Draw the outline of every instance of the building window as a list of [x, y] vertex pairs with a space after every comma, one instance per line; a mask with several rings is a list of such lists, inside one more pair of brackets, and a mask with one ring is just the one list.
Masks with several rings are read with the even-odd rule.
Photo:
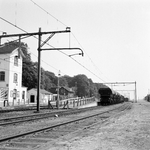
[[14, 59], [14, 65], [17, 66], [18, 66], [18, 56], [15, 56]]
[[14, 73], [14, 83], [17, 83], [18, 81], [18, 77], [17, 73]]
[[0, 81], [5, 81], [5, 73], [6, 72], [2, 71], [0, 73]]
[[17, 97], [20, 97], [20, 93], [21, 92], [17, 91]]
[[22, 99], [25, 99], [25, 91], [22, 91]]
[[16, 99], [17, 97], [17, 89], [14, 89], [13, 92], [13, 99]]

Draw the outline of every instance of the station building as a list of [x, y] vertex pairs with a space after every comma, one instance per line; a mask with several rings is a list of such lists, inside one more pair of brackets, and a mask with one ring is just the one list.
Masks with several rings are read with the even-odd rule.
[[[74, 92], [75, 93], [72, 88], [64, 87], [65, 86], [60, 86], [59, 89], [59, 96], [60, 100], [71, 98], [75, 97], [74, 96]], [[50, 90], [51, 93], [53, 93], [53, 100], [57, 100], [57, 95], [58, 91], [57, 93], [58, 87], [52, 87]]]
[[[29, 105], [36, 104], [37, 102], [37, 89], [31, 89], [27, 91], [27, 87], [23, 87], [22, 84], [22, 75], [23, 59], [24, 55], [20, 48], [16, 44], [10, 43], [6, 43], [0, 46], [0, 108], [8, 106]], [[40, 96], [40, 104], [48, 104], [48, 101], [56, 101], [57, 99], [57, 89], [58, 87], [52, 87], [49, 92], [43, 89], [39, 90], [41, 91]], [[66, 99], [74, 97], [74, 91], [70, 88], [65, 87], [61, 86], [62, 87], [59, 87], [59, 94], [60, 100]]]
[[[40, 104], [44, 104], [42, 105], [46, 104], [47, 106], [48, 102], [48, 101], [52, 101], [53, 97], [53, 94], [52, 93], [47, 91], [43, 89], [40, 89]], [[36, 104], [37, 102], [37, 89], [34, 88], [29, 90], [28, 89], [27, 94], [28, 104], [33, 105], [31, 104]]]
[[7, 43], [5, 44], [0, 46], [0, 107], [11, 106], [25, 104], [27, 99], [26, 98], [27, 91], [27, 87], [22, 87], [22, 62], [24, 55], [20, 48], [17, 45], [13, 44]]

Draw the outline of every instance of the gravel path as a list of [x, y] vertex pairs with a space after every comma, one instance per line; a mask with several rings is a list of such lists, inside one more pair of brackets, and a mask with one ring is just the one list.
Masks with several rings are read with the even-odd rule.
[[133, 108], [129, 111], [121, 116], [119, 116], [102, 125], [96, 125], [90, 128], [82, 130], [64, 137], [56, 142], [43, 146], [43, 150], [150, 150], [150, 103], [142, 101], [141, 102], [135, 103], [133, 104]]

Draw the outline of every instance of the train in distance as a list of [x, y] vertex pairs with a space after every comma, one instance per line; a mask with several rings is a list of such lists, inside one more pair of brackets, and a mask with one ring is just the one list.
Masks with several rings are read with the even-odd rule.
[[130, 100], [126, 97], [125, 97], [117, 92], [113, 90], [107, 86], [105, 86], [101, 87], [98, 91], [99, 95], [100, 93], [100, 98], [99, 105], [109, 105], [121, 103], [129, 101]]

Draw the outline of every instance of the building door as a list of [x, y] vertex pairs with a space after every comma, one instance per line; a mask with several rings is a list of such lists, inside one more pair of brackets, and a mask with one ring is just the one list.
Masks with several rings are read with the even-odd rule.
[[17, 89], [14, 89], [13, 92], [13, 107], [15, 104], [15, 102], [17, 98]]
[[31, 95], [30, 97], [30, 101], [31, 103], [35, 103], [35, 95]]
[[22, 101], [24, 105], [25, 103], [25, 91], [22, 91]]

